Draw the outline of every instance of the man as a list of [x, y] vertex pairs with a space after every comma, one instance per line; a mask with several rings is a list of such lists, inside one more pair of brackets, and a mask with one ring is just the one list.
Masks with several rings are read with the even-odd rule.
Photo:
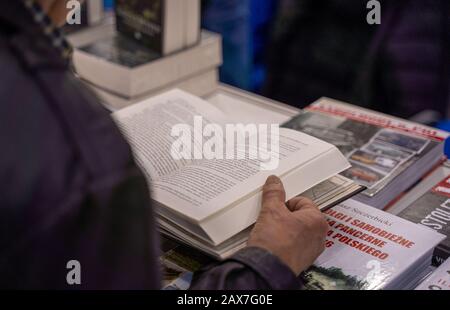
[[[69, 57], [68, 46], [52, 24], [63, 24], [66, 14], [65, 1], [55, 0], [4, 1], [0, 5], [0, 143], [2, 151], [0, 159], [0, 180], [2, 187], [0, 198], [0, 288], [160, 289], [159, 243], [146, 182], [133, 160], [128, 146], [106, 111], [101, 108], [94, 96], [75, 79], [68, 69]], [[327, 223], [312, 202], [304, 198], [296, 198], [285, 204], [285, 195], [282, 183], [277, 177], [270, 177], [265, 185], [261, 213], [248, 242], [248, 246], [229, 259], [212, 265], [195, 275], [192, 287], [198, 289], [290, 289], [299, 287], [297, 276], [310, 265], [323, 250]], [[81, 284], [72, 286], [67, 283], [68, 263], [73, 259], [81, 264]]]

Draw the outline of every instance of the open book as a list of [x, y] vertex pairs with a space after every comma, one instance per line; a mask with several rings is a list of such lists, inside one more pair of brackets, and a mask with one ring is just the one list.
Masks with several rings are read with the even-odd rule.
[[[226, 257], [245, 245], [249, 230], [256, 220], [260, 210], [263, 185], [269, 175], [277, 175], [283, 181], [287, 200], [304, 192], [324, 209], [360, 191], [362, 187], [337, 174], [350, 167], [348, 161], [335, 146], [303, 133], [291, 129], [275, 127], [278, 135], [260, 134], [254, 140], [248, 127], [243, 127], [229, 136], [229, 128], [234, 122], [214, 106], [199, 98], [179, 90], [173, 90], [113, 113], [113, 117], [132, 148], [136, 161], [145, 173], [150, 183], [160, 224], [161, 230], [170, 236], [219, 258]], [[192, 129], [192, 135], [186, 140], [191, 143], [188, 153], [180, 141], [180, 128]], [[258, 141], [257, 150], [261, 156], [252, 156], [251, 141]], [[200, 117], [202, 131], [198, 131]], [[260, 129], [263, 124], [255, 124]], [[277, 143], [273, 143], [275, 135]], [[211, 157], [211, 152], [217, 156]]]

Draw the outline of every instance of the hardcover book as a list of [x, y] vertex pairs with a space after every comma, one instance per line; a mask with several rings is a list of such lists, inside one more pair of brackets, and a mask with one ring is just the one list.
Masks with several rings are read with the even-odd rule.
[[200, 4], [199, 0], [116, 0], [116, 23], [118, 32], [153, 50], [162, 55], [168, 54], [190, 46], [197, 42], [199, 37], [200, 22], [199, 21]]
[[[268, 169], [261, 169], [261, 165], [267, 164], [268, 157], [263, 158], [251, 156], [251, 150], [261, 150], [247, 145], [245, 141], [254, 140], [256, 136], [247, 131], [236, 131], [231, 139], [225, 132], [234, 121], [211, 104], [181, 90], [172, 90], [113, 113], [113, 117], [122, 132], [131, 145], [136, 161], [145, 173], [151, 185], [152, 197], [157, 210], [160, 229], [164, 234], [218, 258], [225, 258], [246, 245], [248, 234], [259, 213], [263, 185], [268, 176], [274, 174], [279, 176], [284, 182], [287, 200], [304, 192], [316, 201], [320, 209], [324, 210], [348, 198], [361, 191], [363, 187], [338, 174], [349, 167], [348, 161], [335, 146], [300, 132], [284, 128], [279, 129], [279, 149], [270, 149], [279, 155], [279, 162]], [[196, 130], [188, 141], [193, 143], [188, 151], [188, 157], [177, 158], [172, 155], [184, 152], [177, 148], [174, 152], [173, 146], [179, 139], [173, 135], [172, 129], [180, 124], [189, 129]], [[213, 126], [219, 133], [209, 133], [208, 138], [202, 137], [202, 131], [205, 126]], [[217, 157], [203, 157], [202, 152], [212, 146]], [[258, 136], [258, 141], [270, 140], [269, 136]], [[272, 142], [266, 142], [268, 146], [272, 147]], [[203, 121], [200, 125], [198, 117]]]
[[164, 0], [116, 0], [116, 24], [118, 32], [119, 32], [137, 41], [143, 45], [160, 52], [163, 50], [163, 20]]
[[408, 207], [397, 215], [398, 216], [417, 224], [431, 228], [447, 236], [447, 237], [436, 249], [433, 256], [433, 265], [438, 266], [446, 260], [450, 255], [450, 233], [450, 176], [447, 177], [434, 186], [427, 192], [415, 201]]
[[417, 285], [416, 290], [450, 290], [450, 258], [443, 263], [427, 278], [418, 286]]
[[445, 238], [445, 236], [425, 227], [414, 224], [401, 218], [363, 204], [351, 199], [325, 212], [330, 228], [326, 240], [326, 249], [315, 262], [311, 268], [304, 273], [303, 278], [306, 289], [317, 290], [367, 290], [390, 289], [407, 289], [414, 288], [423, 273], [429, 267], [434, 247]]
[[106, 61], [114, 63], [124, 67], [133, 68], [143, 65], [159, 58], [161, 56], [150, 49], [120, 35], [116, 35], [107, 37], [80, 48], [81, 51], [103, 59]]
[[329, 99], [324, 98], [309, 106], [301, 113], [282, 126], [298, 130], [333, 144], [347, 157], [352, 167], [341, 174], [368, 188], [357, 199], [376, 208], [383, 208], [400, 193], [410, 187], [423, 175], [443, 158], [443, 141], [447, 138], [448, 133], [418, 124]]
[[131, 99], [144, 96], [148, 93], [209, 70], [217, 68], [222, 62], [222, 48], [220, 35], [205, 31], [202, 35], [199, 44], [176, 53], [163, 57], [154, 51], [120, 34], [105, 29], [105, 35], [101, 37], [98, 33], [93, 41], [77, 47], [74, 51], [73, 60], [76, 71], [81, 77], [96, 86], [116, 95]]

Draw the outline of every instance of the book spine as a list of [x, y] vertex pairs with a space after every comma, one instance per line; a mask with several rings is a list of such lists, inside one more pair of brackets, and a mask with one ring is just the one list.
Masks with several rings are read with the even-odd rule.
[[162, 36], [163, 40], [162, 55], [168, 55], [174, 53], [181, 50], [185, 47], [185, 36], [186, 28], [185, 21], [187, 17], [187, 13], [185, 8], [186, 4], [186, 0], [162, 0], [163, 8], [163, 12], [162, 16], [163, 20], [162, 27], [163, 34]]
[[159, 53], [163, 55], [167, 53], [168, 32], [169, 10], [168, 0], [161, 0], [161, 9], [160, 13], [161, 23], [161, 38], [160, 45], [157, 50]]
[[186, 28], [185, 39], [185, 46], [188, 47], [198, 43], [200, 36], [200, 17], [201, 7], [200, 0], [186, 0], [186, 10], [187, 14], [185, 23], [186, 23], [185, 30]]
[[436, 267], [438, 267], [450, 257], [450, 251], [442, 246], [440, 245], [436, 247], [433, 253], [432, 261], [432, 265]]
[[99, 23], [103, 18], [104, 12], [103, 1], [101, 0], [89, 0], [86, 5], [88, 6], [88, 23], [90, 26]]

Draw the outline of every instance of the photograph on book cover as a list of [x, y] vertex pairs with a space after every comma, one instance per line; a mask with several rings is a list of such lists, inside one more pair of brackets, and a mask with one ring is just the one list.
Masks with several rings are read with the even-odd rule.
[[349, 157], [350, 162], [355, 162], [367, 167], [380, 173], [387, 174], [391, 172], [401, 163], [400, 161], [386, 156], [378, 155], [379, 154], [369, 152], [363, 149], [358, 149], [351, 153]]
[[341, 174], [368, 188], [368, 192], [374, 194], [383, 188], [393, 179], [416, 161], [422, 155], [437, 145], [437, 141], [427, 139], [411, 135], [405, 132], [393, 129], [389, 129], [360, 121], [353, 120], [342, 116], [318, 113], [307, 110], [282, 126], [301, 131], [333, 144], [347, 157], [352, 166]]

